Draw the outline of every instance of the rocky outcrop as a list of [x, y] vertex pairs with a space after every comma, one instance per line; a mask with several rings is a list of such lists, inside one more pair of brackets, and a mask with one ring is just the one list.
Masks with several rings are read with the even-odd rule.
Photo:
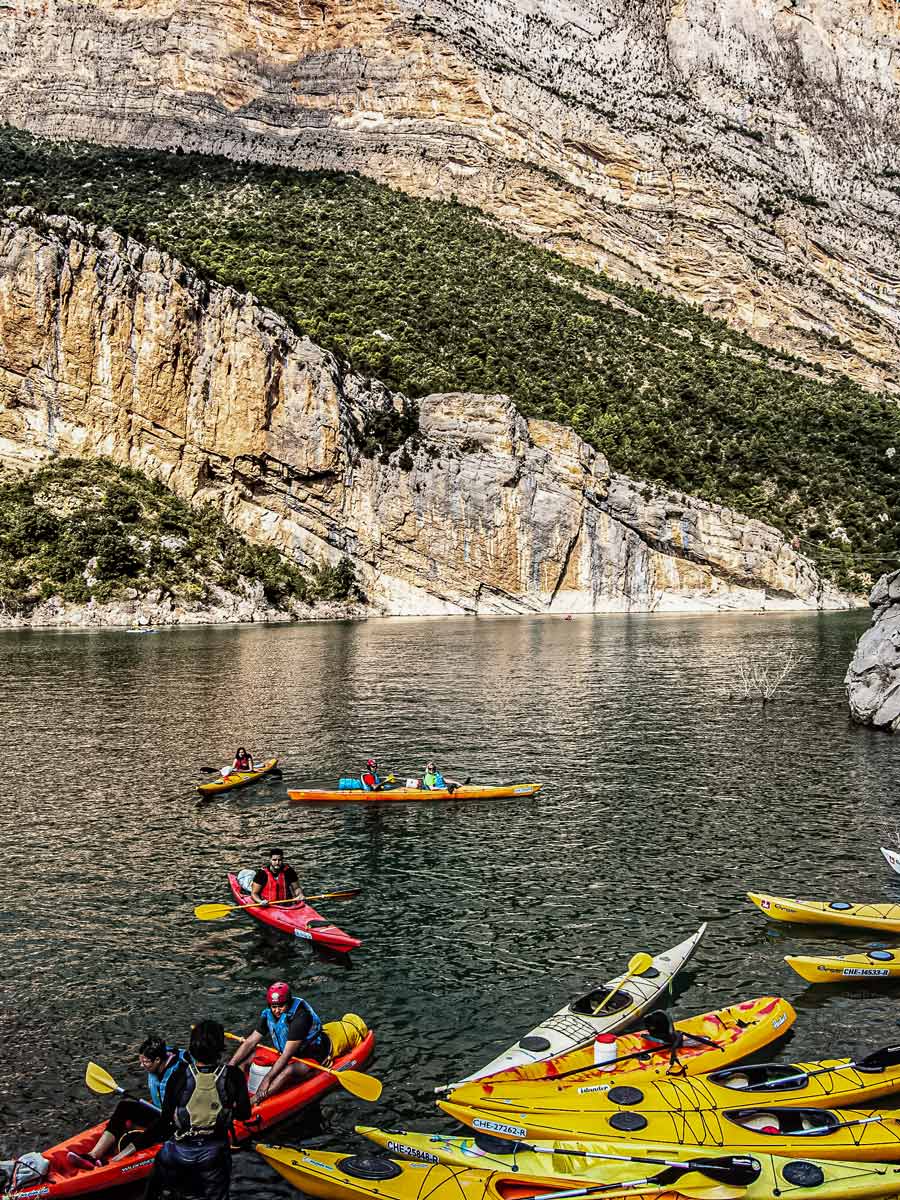
[[900, 730], [900, 569], [881, 576], [870, 595], [869, 604], [874, 610], [872, 624], [860, 639], [845, 678], [851, 715], [857, 722], [890, 731]]
[[111, 627], [143, 629], [165, 626], [298, 621], [360, 618], [368, 614], [362, 604], [323, 602], [313, 606], [291, 601], [276, 606], [267, 602], [261, 585], [246, 583], [239, 593], [210, 584], [205, 600], [187, 600], [157, 591], [140, 594], [134, 588], [120, 600], [100, 603], [93, 600], [84, 604], [65, 602], [59, 597], [51, 597], [28, 609], [26, 613], [8, 613], [0, 603], [0, 629], [33, 628], [62, 628], [81, 629]]
[[9, 122], [52, 137], [75, 136], [99, 142], [197, 150], [309, 168], [354, 169], [418, 195], [459, 198], [492, 213], [514, 230], [613, 275], [669, 289], [766, 341], [880, 388], [900, 389], [900, 248], [894, 235], [900, 218], [900, 22], [896, 0], [542, 0], [377, 0], [127, 0], [15, 0], [0, 9], [0, 112]]
[[383, 457], [365, 457], [360, 451], [375, 415], [399, 416], [405, 400], [342, 369], [338, 362], [247, 296], [202, 280], [171, 258], [111, 233], [25, 213], [0, 225], [0, 464], [33, 469], [53, 454], [105, 455], [159, 478], [192, 503], [214, 502], [247, 537], [277, 546], [301, 562], [350, 556], [369, 602], [386, 613], [487, 613], [834, 607], [850, 602], [823, 583], [810, 562], [793, 551], [774, 528], [688, 496], [660, 492], [611, 473], [606, 459], [561, 425], [524, 419], [506, 396], [434, 395], [420, 401], [419, 433]]

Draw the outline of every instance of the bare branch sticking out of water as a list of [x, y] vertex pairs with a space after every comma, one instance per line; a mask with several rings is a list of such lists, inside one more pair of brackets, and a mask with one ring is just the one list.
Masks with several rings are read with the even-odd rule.
[[802, 656], [793, 651], [789, 651], [784, 655], [767, 663], [753, 656], [744, 656], [737, 661], [735, 686], [729, 697], [741, 700], [759, 700], [764, 705], [774, 698], [776, 693], [790, 673], [802, 662]]

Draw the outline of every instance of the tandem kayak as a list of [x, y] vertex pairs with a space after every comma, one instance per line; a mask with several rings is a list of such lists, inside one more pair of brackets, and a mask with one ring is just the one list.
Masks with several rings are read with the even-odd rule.
[[213, 781], [197, 785], [197, 791], [204, 795], [217, 794], [246, 786], [253, 783], [267, 775], [275, 769], [278, 763], [278, 758], [271, 758], [258, 767], [251, 771], [234, 771]]
[[662, 1012], [655, 1013], [654, 1032], [645, 1029], [616, 1035], [614, 1059], [606, 1064], [595, 1064], [593, 1042], [546, 1060], [540, 1060], [481, 1077], [480, 1082], [490, 1091], [506, 1082], [521, 1081], [533, 1086], [554, 1085], [562, 1078], [597, 1082], [624, 1072], [653, 1076], [702, 1074], [733, 1063], [753, 1053], [787, 1032], [796, 1021], [796, 1012], [788, 1001], [780, 997], [764, 996], [671, 1023], [671, 1037], [665, 1037], [658, 1029], [659, 1018], [668, 1016]]
[[771, 920], [785, 922], [809, 924], [832, 924], [858, 928], [881, 930], [894, 933], [900, 932], [900, 905], [875, 903], [869, 904], [855, 904], [843, 901], [803, 901], [764, 894], [747, 893], [748, 898]]
[[839, 956], [785, 956], [784, 961], [802, 978], [810, 983], [866, 982], [900, 978], [900, 949], [873, 949], [865, 952]]
[[375, 791], [360, 789], [320, 789], [288, 790], [290, 801], [305, 803], [358, 802], [478, 800], [531, 797], [541, 790], [542, 784], [524, 783], [498, 786], [462, 785], [454, 789], [429, 789], [398, 787]]
[[[83, 1154], [90, 1150], [106, 1127], [104, 1122], [41, 1152], [50, 1161], [50, 1173], [42, 1179], [14, 1191], [15, 1200], [53, 1200], [83, 1195], [140, 1182], [148, 1177], [160, 1145], [155, 1145], [115, 1162], [110, 1161], [92, 1169], [80, 1169], [68, 1163], [68, 1151]], [[254, 1137], [278, 1122], [289, 1118], [338, 1085], [328, 1073], [316, 1072], [296, 1085], [278, 1092], [254, 1107], [249, 1121], [235, 1123], [236, 1139], [241, 1141]], [[353, 1069], [365, 1063], [374, 1048], [374, 1032], [366, 1031], [357, 1044], [338, 1057], [332, 1065], [336, 1069]], [[270, 1066], [279, 1057], [275, 1050], [262, 1045], [257, 1048], [253, 1061], [261, 1066]]]
[[676, 1146], [707, 1150], [724, 1149], [736, 1155], [767, 1153], [792, 1157], [805, 1155], [814, 1145], [816, 1158], [882, 1162], [900, 1160], [900, 1120], [895, 1112], [852, 1109], [797, 1108], [763, 1104], [725, 1109], [703, 1109], [688, 1111], [635, 1111], [627, 1105], [616, 1111], [588, 1112], [573, 1103], [565, 1112], [561, 1108], [529, 1111], [504, 1105], [501, 1111], [489, 1111], [487, 1107], [471, 1108], [438, 1100], [439, 1106], [448, 1114], [477, 1131], [511, 1140], [576, 1141], [615, 1141], [623, 1155], [629, 1153], [628, 1146], [641, 1147], [631, 1152], [642, 1153], [650, 1146], [666, 1149]]
[[[437, 1091], [451, 1090], [463, 1083], [553, 1057], [591, 1043], [597, 1035], [611, 1033], [627, 1026], [656, 1003], [667, 990], [671, 981], [690, 959], [706, 930], [706, 922], [693, 935], [671, 949], [654, 956], [648, 970], [639, 975], [621, 975], [573, 1000], [537, 1026], [515, 1044], [481, 1068], [459, 1081]], [[617, 988], [608, 1003], [606, 998]]]
[[265, 924], [291, 936], [321, 945], [337, 951], [348, 952], [361, 946], [361, 941], [345, 932], [321, 916], [312, 906], [305, 902], [287, 906], [255, 906], [250, 896], [241, 889], [237, 876], [229, 874], [228, 879], [235, 901], [247, 910], [248, 914]]
[[900, 1046], [878, 1050], [858, 1061], [844, 1058], [802, 1063], [767, 1063], [732, 1066], [688, 1078], [677, 1075], [652, 1078], [625, 1071], [608, 1075], [593, 1073], [540, 1082], [487, 1079], [464, 1084], [438, 1103], [454, 1116], [460, 1107], [501, 1118], [513, 1112], [516, 1120], [550, 1120], [553, 1113], [565, 1120], [587, 1121], [593, 1136], [612, 1137], [609, 1122], [613, 1113], [627, 1113], [634, 1118], [668, 1112], [684, 1114], [743, 1105], [821, 1108], [868, 1104], [900, 1091]]
[[[613, 1142], [540, 1142], [530, 1145], [477, 1134], [464, 1137], [401, 1131], [383, 1131], [373, 1127], [356, 1126], [356, 1132], [386, 1149], [389, 1154], [427, 1163], [434, 1163], [543, 1177], [545, 1189], [561, 1186], [560, 1175], [589, 1181], [604, 1188], [633, 1179], [640, 1163], [618, 1163], [603, 1159], [603, 1155], [616, 1156], [623, 1151]], [[802, 1189], [804, 1195], [821, 1200], [871, 1200], [900, 1193], [900, 1166], [807, 1159], [788, 1160], [768, 1154], [755, 1154], [761, 1172], [755, 1181], [748, 1184], [742, 1200], [769, 1200]], [[674, 1161], [688, 1161], [697, 1151], [669, 1147], [664, 1156]], [[715, 1194], [715, 1173], [707, 1178], [711, 1196]], [[649, 1165], [640, 1175], [653, 1174]], [[670, 1187], [678, 1192], [677, 1178]]]

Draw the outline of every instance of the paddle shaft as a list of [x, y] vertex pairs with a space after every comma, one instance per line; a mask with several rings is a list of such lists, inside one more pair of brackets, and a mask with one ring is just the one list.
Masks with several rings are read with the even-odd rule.
[[[546, 1075], [547, 1080], [559, 1080], [573, 1075], [584, 1074], [590, 1072], [607, 1070], [617, 1064], [637, 1058], [648, 1057], [659, 1054], [669, 1054], [672, 1050], [672, 1046], [661, 1043], [656, 1047], [648, 1047], [611, 1059], [604, 1063], [581, 1066], [553, 1075]], [[685, 1034], [686, 1038], [694, 1040], [699, 1044], [708, 1044], [710, 1048], [724, 1051], [724, 1047], [705, 1038], [694, 1038], [689, 1034]]]
[[[377, 1100], [381, 1094], [382, 1084], [378, 1079], [363, 1072], [347, 1069], [340, 1071], [323, 1065], [312, 1060], [291, 1056], [288, 1061], [301, 1064], [311, 1069], [328, 1074], [338, 1081], [343, 1088], [359, 1098], [371, 1101]], [[226, 1038], [240, 1042], [246, 1040], [230, 1032], [225, 1032]]]
[[[772, 1087], [843, 1070], [856, 1068], [865, 1064], [865, 1059], [821, 1068], [811, 1071], [803, 1072], [766, 1083], [765, 1087]], [[892, 1054], [900, 1061], [900, 1046], [892, 1046], [873, 1053]], [[897, 1064], [887, 1061], [884, 1066]]]

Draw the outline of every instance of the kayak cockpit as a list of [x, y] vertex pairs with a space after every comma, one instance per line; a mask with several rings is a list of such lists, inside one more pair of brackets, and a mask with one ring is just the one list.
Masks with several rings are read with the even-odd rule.
[[726, 1120], [744, 1129], [770, 1136], [794, 1135], [811, 1136], [826, 1136], [834, 1132], [841, 1123], [837, 1114], [829, 1110], [772, 1107], [728, 1110], [721, 1114]]

